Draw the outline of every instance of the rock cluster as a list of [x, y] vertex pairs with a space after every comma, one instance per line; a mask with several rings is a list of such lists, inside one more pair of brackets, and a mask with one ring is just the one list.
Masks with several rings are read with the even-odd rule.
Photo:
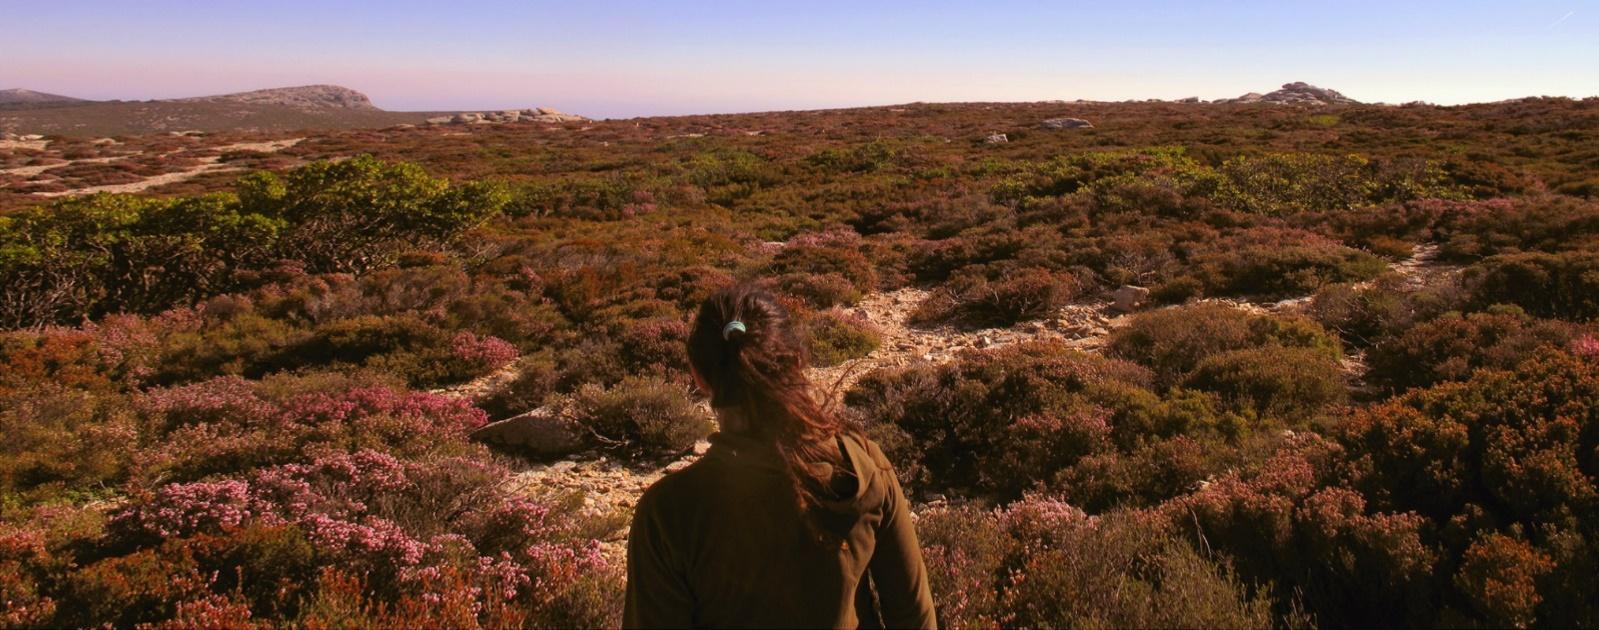
[[1003, 133], [996, 133], [985, 137], [984, 142], [988, 144], [999, 144], [1008, 142], [1008, 136]]
[[1042, 126], [1047, 129], [1065, 129], [1094, 128], [1093, 124], [1086, 120], [1079, 118], [1062, 117], [1058, 118], [1047, 119], [1042, 122]]
[[1215, 102], [1222, 103], [1258, 103], [1314, 105], [1351, 104], [1360, 103], [1334, 90], [1318, 87], [1302, 82], [1291, 82], [1283, 85], [1281, 89], [1265, 94], [1251, 92], [1234, 99], [1223, 99]]
[[427, 118], [426, 122], [433, 125], [454, 124], [490, 124], [524, 122], [547, 123], [581, 122], [589, 120], [582, 116], [564, 113], [552, 108], [545, 107], [533, 109], [507, 110], [488, 112], [463, 112], [452, 115]]

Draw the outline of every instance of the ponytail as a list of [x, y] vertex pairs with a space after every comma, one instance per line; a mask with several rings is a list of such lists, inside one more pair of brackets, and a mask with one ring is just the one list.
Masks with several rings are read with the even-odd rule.
[[709, 298], [701, 305], [687, 343], [691, 366], [710, 391], [712, 408], [734, 410], [747, 420], [750, 434], [776, 447], [793, 487], [795, 503], [821, 540], [833, 535], [819, 529], [813, 515], [822, 491], [830, 485], [833, 473], [845, 456], [834, 445], [838, 436], [846, 431], [846, 426], [817, 402], [805, 372], [808, 365], [807, 348], [785, 308], [766, 290], [747, 282], [722, 290]]

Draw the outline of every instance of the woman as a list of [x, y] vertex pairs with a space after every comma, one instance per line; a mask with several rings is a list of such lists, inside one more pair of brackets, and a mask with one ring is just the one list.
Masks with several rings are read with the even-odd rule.
[[816, 404], [805, 374], [806, 348], [784, 308], [766, 291], [742, 284], [714, 295], [701, 306], [687, 345], [695, 381], [709, 393], [722, 430], [710, 437], [711, 447], [699, 461], [654, 483], [638, 502], [630, 534], [624, 627], [935, 627], [933, 603], [906, 498], [881, 450], [857, 430], [849, 428]]

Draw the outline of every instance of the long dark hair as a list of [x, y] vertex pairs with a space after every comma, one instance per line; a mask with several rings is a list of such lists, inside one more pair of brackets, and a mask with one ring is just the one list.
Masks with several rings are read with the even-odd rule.
[[713, 408], [735, 410], [748, 424], [747, 431], [761, 441], [774, 444], [785, 463], [800, 513], [810, 516], [822, 491], [829, 487], [844, 455], [834, 444], [840, 434], [854, 430], [817, 401], [805, 371], [808, 365], [808, 348], [787, 308], [757, 284], [746, 282], [718, 291], [702, 304], [687, 342], [690, 364], [711, 394]]

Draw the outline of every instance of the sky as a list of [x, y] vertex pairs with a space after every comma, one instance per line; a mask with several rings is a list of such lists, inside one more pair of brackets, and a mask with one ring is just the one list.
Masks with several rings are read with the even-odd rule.
[[343, 85], [367, 93], [378, 107], [393, 110], [471, 110], [545, 106], [599, 118], [826, 108], [915, 102], [1219, 98], [1271, 90], [1289, 81], [1306, 81], [1366, 102], [1480, 102], [1535, 95], [1599, 96], [1599, 0], [1485, 2], [1111, 1], [855, 2], [762, 0], [743, 2], [487, 1], [205, 0], [0, 0], [0, 88], [17, 87], [93, 99], [171, 98], [320, 83]]

